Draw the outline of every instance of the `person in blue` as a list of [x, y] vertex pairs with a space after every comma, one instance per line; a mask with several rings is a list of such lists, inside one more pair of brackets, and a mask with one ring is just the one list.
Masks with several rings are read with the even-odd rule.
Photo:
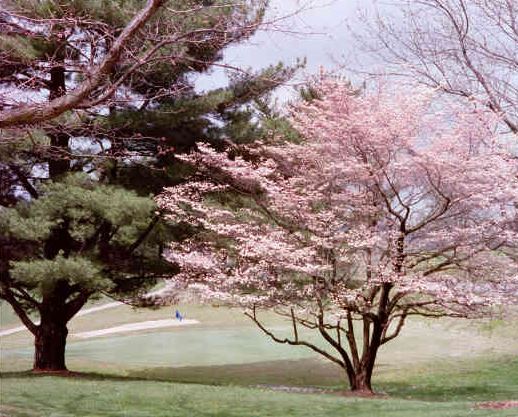
[[184, 317], [184, 315], [182, 315], [178, 309], [176, 309], [175, 314], [175, 318], [180, 321], [182, 321]]

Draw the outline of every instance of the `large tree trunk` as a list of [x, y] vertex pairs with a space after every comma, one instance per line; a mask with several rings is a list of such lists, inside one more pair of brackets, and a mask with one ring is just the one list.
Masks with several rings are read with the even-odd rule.
[[382, 325], [376, 322], [371, 336], [370, 331], [364, 332], [364, 338], [367, 338], [364, 342], [364, 351], [360, 360], [357, 354], [355, 340], [350, 340], [350, 347], [353, 343], [353, 364], [346, 370], [351, 390], [352, 391], [359, 394], [372, 395], [373, 393], [371, 382], [374, 367], [379, 349], [381, 345]]
[[348, 375], [349, 382], [351, 390], [355, 393], [369, 395], [373, 394], [371, 383], [372, 371], [369, 371], [369, 369], [361, 369], [357, 371], [352, 375]]
[[[371, 380], [378, 352], [382, 344], [383, 330], [387, 325], [390, 312], [388, 308], [389, 296], [392, 286], [390, 283], [385, 283], [382, 288], [378, 310], [378, 316], [373, 322], [372, 336], [370, 333], [370, 324], [365, 329], [365, 323], [369, 323], [372, 319], [366, 322], [364, 317], [364, 350], [360, 361], [357, 356], [353, 367], [347, 370], [351, 390], [360, 393], [373, 394]], [[356, 346], [356, 342], [353, 340], [348, 342], [352, 348]]]
[[70, 171], [71, 165], [70, 159], [67, 154], [69, 151], [69, 144], [70, 136], [66, 133], [49, 133], [48, 135], [50, 139], [51, 151], [51, 155], [48, 162], [49, 176], [52, 179], [56, 179]]
[[371, 382], [373, 367], [368, 364], [362, 363], [360, 364], [356, 364], [356, 366], [350, 367], [346, 367], [345, 369], [349, 383], [350, 389], [354, 394], [363, 395], [372, 395], [373, 393]]
[[369, 345], [368, 350], [362, 359], [362, 363], [359, 369], [356, 370], [355, 377], [351, 385], [352, 390], [362, 391], [366, 393], [373, 393], [371, 382], [372, 376], [380, 345], [380, 337], [377, 330], [375, 328], [371, 341]]
[[68, 331], [66, 324], [58, 321], [42, 317], [41, 323], [38, 327], [35, 337], [35, 350], [33, 371], [63, 371], [67, 370], [65, 362], [65, 350]]

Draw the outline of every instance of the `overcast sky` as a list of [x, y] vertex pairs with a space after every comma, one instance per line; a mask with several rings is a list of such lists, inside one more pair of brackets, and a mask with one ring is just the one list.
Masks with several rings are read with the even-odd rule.
[[[269, 27], [256, 33], [250, 40], [227, 48], [224, 55], [223, 63], [243, 68], [259, 69], [281, 61], [289, 65], [295, 63], [298, 57], [307, 59], [306, 73], [315, 73], [321, 65], [332, 70], [342, 64], [352, 62], [353, 58], [358, 58], [359, 51], [347, 26], [358, 27], [358, 11], [372, 8], [373, 4], [378, 4], [377, 0], [315, 0], [311, 1], [289, 0], [271, 0], [271, 5], [265, 18], [267, 22], [283, 16], [291, 16], [276, 22], [275, 28]], [[220, 86], [226, 81], [222, 70], [215, 70], [200, 78], [197, 83], [198, 89], [208, 89]]]

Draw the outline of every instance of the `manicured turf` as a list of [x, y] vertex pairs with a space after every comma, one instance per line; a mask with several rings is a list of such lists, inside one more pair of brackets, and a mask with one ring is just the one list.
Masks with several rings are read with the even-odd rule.
[[[32, 357], [32, 341], [28, 332], [1, 338], [0, 416], [46, 416], [50, 417], [79, 416], [299, 416], [410, 417], [487, 416], [518, 417], [518, 409], [496, 411], [476, 408], [478, 401], [518, 400], [518, 328], [511, 323], [484, 324], [464, 322], [413, 320], [400, 338], [382, 350], [374, 379], [375, 389], [387, 397], [372, 399], [345, 398], [339, 395], [345, 388], [344, 375], [337, 367], [314, 356], [310, 351], [279, 345], [269, 341], [236, 310], [195, 306], [179, 306], [189, 317], [200, 320], [200, 325], [80, 340], [70, 337], [66, 358], [71, 370], [83, 372], [79, 377], [38, 376], [16, 372], [30, 368]], [[174, 309], [136, 311], [122, 306], [74, 319], [70, 332], [92, 330], [132, 322], [169, 317]], [[278, 386], [301, 387], [318, 387], [329, 393], [305, 394], [276, 392]], [[289, 330], [289, 325], [269, 316], [268, 321], [281, 332]], [[2, 327], [6, 328], [4, 319], [9, 312], [2, 308]]]
[[[4, 374], [2, 380], [2, 405], [0, 409], [4, 414], [14, 417], [51, 416], [96, 416], [101, 417], [116, 416], [163, 417], [226, 416], [266, 416], [325, 416], [384, 417], [487, 417], [491, 416], [516, 417], [518, 409], [498, 410], [477, 409], [477, 402], [499, 399], [518, 399], [518, 360], [510, 359], [505, 361], [464, 363], [466, 373], [450, 372], [430, 372], [426, 374], [415, 374], [407, 381], [387, 380], [380, 385], [389, 389], [391, 395], [386, 398], [365, 399], [344, 397], [337, 393], [321, 394], [304, 394], [275, 392], [268, 388], [247, 388], [232, 386], [213, 386], [127, 379], [97, 375], [87, 375], [76, 377], [65, 377]], [[469, 385], [458, 385], [465, 382]]]
[[[181, 327], [114, 335], [84, 340], [74, 339], [72, 333], [100, 329], [127, 323], [171, 317], [174, 308], [155, 310], [134, 310], [126, 305], [76, 318], [71, 322], [67, 351], [68, 362], [74, 370], [79, 363], [109, 363], [124, 369], [136, 369], [156, 367], [214, 366], [280, 360], [290, 360], [315, 357], [311, 350], [276, 344], [263, 335], [239, 310], [193, 306], [180, 306], [181, 311], [187, 313], [187, 317], [197, 319], [201, 323], [190, 327]], [[456, 322], [451, 321], [413, 320], [407, 325], [398, 339], [383, 347], [380, 353], [380, 370], [390, 367], [433, 361], [481, 355], [498, 355], [518, 352], [518, 329], [512, 324], [482, 331], [479, 324], [464, 321]], [[21, 370], [30, 367], [32, 352], [32, 337], [27, 331], [2, 338], [1, 355], [9, 359], [9, 363], [2, 363], [1, 370]], [[290, 324], [270, 316], [266, 319], [280, 332], [291, 332]]]

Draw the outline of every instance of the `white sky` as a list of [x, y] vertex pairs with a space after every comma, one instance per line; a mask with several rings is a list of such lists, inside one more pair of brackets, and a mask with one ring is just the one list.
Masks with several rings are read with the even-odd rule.
[[[380, 5], [377, 0], [272, 0], [265, 20], [269, 21], [282, 16], [290, 16], [275, 23], [276, 28], [267, 28], [256, 33], [250, 40], [227, 48], [224, 54], [223, 63], [246, 69], [250, 68], [259, 69], [281, 61], [288, 65], [296, 62], [297, 58], [307, 58], [306, 73], [316, 73], [321, 66], [331, 70], [337, 68], [339, 64], [350, 63], [353, 59], [358, 59], [358, 49], [355, 45], [355, 40], [348, 29], [348, 25], [354, 28], [358, 23], [358, 14], [361, 9], [369, 9], [375, 4]], [[224, 70], [216, 69], [199, 78], [196, 84], [198, 89], [203, 90], [219, 87], [225, 83]], [[301, 12], [290, 15], [302, 8]]]

